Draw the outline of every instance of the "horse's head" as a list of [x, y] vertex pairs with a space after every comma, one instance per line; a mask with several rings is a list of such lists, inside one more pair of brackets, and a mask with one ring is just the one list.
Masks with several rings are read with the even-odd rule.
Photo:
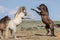
[[1, 22], [5, 22], [5, 23], [9, 21], [10, 19], [10, 17], [8, 16], [3, 17], [0, 21], [1, 24]]
[[48, 9], [46, 5], [44, 4], [42, 4], [37, 7], [38, 9], [39, 10], [48, 12]]
[[10, 18], [9, 16], [5, 16], [4, 19], [5, 22], [7, 22], [11, 19]]
[[24, 7], [20, 7], [16, 14], [16, 16], [20, 15], [20, 17], [25, 18], [23, 17], [27, 16], [26, 8], [23, 6]]
[[27, 16], [26, 8], [25, 7], [21, 7], [21, 12], [25, 13], [24, 14], [24, 16]]

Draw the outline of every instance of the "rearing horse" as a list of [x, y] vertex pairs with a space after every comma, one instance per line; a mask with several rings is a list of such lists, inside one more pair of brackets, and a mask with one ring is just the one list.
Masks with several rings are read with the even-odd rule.
[[27, 16], [26, 8], [24, 7], [20, 7], [18, 11], [17, 11], [15, 16], [14, 19], [10, 20], [8, 24], [6, 29], [6, 33], [5, 38], [8, 38], [8, 34], [7, 36], [8, 32], [9, 28], [10, 30], [10, 31], [13, 37], [14, 36], [15, 37], [16, 30], [16, 26], [20, 24], [21, 23], [23, 18], [26, 16]]
[[[54, 24], [52, 20], [50, 19], [48, 9], [46, 5], [44, 4], [40, 4], [42, 5], [38, 5], [40, 6], [36, 8], [39, 10], [38, 12], [37, 10], [33, 9], [30, 9], [38, 13], [41, 17], [42, 21], [45, 25], [45, 28], [47, 32], [46, 34], [47, 36], [49, 32], [49, 28], [51, 32], [51, 36], [55, 36], [54, 31]], [[39, 11], [41, 11], [40, 13]]]

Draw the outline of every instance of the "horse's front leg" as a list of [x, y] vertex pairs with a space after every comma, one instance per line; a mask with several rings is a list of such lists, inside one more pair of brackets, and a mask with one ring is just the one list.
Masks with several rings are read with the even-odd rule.
[[1, 30], [1, 38], [3, 38], [3, 30]]
[[1, 30], [1, 36], [3, 36], [3, 30]]

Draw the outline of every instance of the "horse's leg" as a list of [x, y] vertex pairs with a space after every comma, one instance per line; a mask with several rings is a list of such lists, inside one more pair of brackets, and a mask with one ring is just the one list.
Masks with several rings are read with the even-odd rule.
[[1, 38], [3, 38], [3, 31], [1, 29]]
[[15, 38], [16, 28], [15, 26], [14, 29], [11, 29], [11, 33], [13, 37], [14, 38]]
[[1, 37], [4, 38], [5, 37], [4, 32], [4, 30], [1, 30]]
[[13, 35], [15, 39], [16, 37], [16, 26], [13, 32], [14, 35]]
[[14, 34], [15, 35], [12, 29], [10, 29], [10, 34], [11, 38], [14, 38]]
[[51, 36], [55, 36], [54, 32], [54, 28], [53, 24], [50, 24]]
[[5, 39], [7, 39], [9, 34], [8, 31], [9, 33], [9, 28], [6, 28], [5, 33]]
[[3, 30], [1, 30], [1, 34], [3, 37]]
[[9, 29], [10, 31], [11, 36], [13, 31], [13, 30]]
[[49, 31], [49, 25], [46, 25], [45, 28], [47, 32], [46, 35], [48, 35]]

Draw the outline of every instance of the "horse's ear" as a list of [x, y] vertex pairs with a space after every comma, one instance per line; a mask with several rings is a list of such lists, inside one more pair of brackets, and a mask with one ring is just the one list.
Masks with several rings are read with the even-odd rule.
[[8, 17], [8, 15], [5, 16]]
[[9, 16], [4, 16], [7, 17]]

